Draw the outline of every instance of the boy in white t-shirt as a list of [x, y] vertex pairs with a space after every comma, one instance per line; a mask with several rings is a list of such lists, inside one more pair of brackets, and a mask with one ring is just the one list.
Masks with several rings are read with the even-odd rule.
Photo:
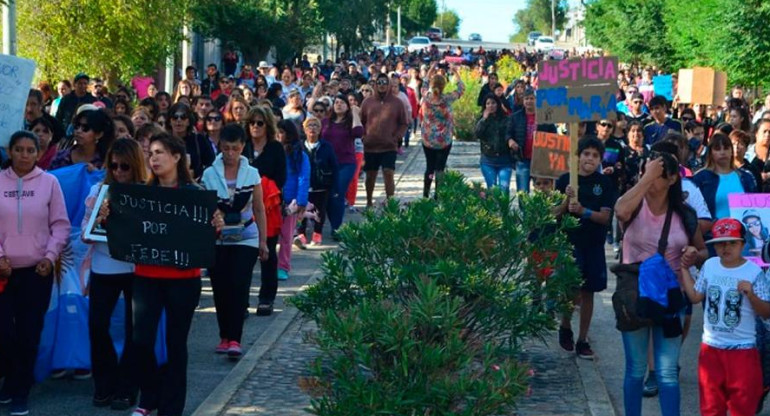
[[714, 244], [718, 257], [709, 258], [703, 265], [696, 283], [688, 269], [682, 267], [680, 282], [689, 298], [694, 304], [706, 300], [704, 315], [703, 336], [698, 365], [700, 408], [702, 416], [725, 416], [729, 410], [731, 416], [753, 416], [762, 395], [762, 376], [759, 355], [756, 345], [756, 315], [766, 318], [770, 316], [770, 292], [764, 275], [760, 267], [742, 257], [746, 232], [740, 221], [730, 218], [717, 220], [712, 229], [713, 238], [705, 243]]

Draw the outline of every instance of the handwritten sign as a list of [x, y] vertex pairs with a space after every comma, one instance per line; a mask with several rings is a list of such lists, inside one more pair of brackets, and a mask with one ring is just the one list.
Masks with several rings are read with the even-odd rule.
[[570, 152], [570, 137], [551, 133], [541, 132], [537, 132], [533, 144], [533, 153], [531, 165], [532, 176], [537, 177], [557, 178], [568, 171], [569, 164], [568, 163]]
[[0, 55], [0, 147], [8, 147], [11, 134], [23, 128], [25, 108], [36, 65], [34, 61], [10, 55]]
[[617, 90], [617, 74], [618, 62], [616, 57], [600, 57], [584, 59], [580, 58], [557, 61], [552, 60], [542, 61], [538, 66], [538, 80], [539, 86], [536, 103], [538, 123], [560, 123], [569, 122], [592, 121], [608, 118], [609, 113], [615, 111], [617, 102], [615, 94]]
[[661, 75], [653, 77], [653, 81], [654, 95], [659, 96], [663, 96], [669, 101], [673, 100], [673, 80], [671, 75]]
[[168, 266], [183, 268], [208, 267], [214, 264], [216, 233], [211, 221], [216, 208], [216, 192], [191, 189], [176, 189], [153, 186], [111, 184], [108, 194], [110, 213], [106, 226], [108, 247], [113, 258], [137, 264]]
[[770, 239], [770, 234], [767, 227], [770, 226], [770, 194], [746, 194], [734, 193], [728, 195], [728, 203], [731, 217], [741, 221], [746, 229], [746, 243], [743, 254], [750, 260], [764, 267], [770, 266], [770, 264], [764, 263], [761, 258], [761, 252], [762, 248]]

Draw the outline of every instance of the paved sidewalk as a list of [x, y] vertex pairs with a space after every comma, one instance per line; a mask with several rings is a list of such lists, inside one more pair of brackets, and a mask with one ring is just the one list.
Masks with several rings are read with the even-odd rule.
[[[284, 416], [305, 415], [312, 399], [299, 388], [303, 377], [309, 375], [308, 365], [318, 353], [314, 346], [305, 341], [305, 333], [314, 329], [315, 325], [297, 316], [283, 328], [274, 328], [280, 335], [272, 345], [257, 352], [259, 356], [247, 375], [238, 375], [244, 379], [240, 385], [226, 385], [219, 398], [221, 407], [218, 413], [213, 399], [205, 413], [200, 410], [195, 415], [237, 415]], [[531, 396], [522, 398], [516, 416], [615, 416], [604, 382], [598, 372], [596, 363], [577, 359], [575, 355], [560, 350], [554, 333], [547, 337], [549, 344], [534, 340], [526, 344], [521, 360], [531, 363], [534, 373], [531, 384]], [[425, 164], [422, 149], [413, 145], [398, 159], [396, 196], [406, 201], [422, 197], [422, 181]], [[454, 143], [447, 168], [459, 171], [472, 181], [482, 181], [478, 164], [479, 158], [478, 143]], [[379, 182], [375, 191], [377, 203], [383, 199], [382, 186]], [[360, 183], [358, 206], [364, 205], [363, 183]]]

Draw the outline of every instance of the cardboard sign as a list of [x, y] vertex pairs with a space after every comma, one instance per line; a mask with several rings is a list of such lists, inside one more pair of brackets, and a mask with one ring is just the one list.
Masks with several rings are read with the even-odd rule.
[[617, 109], [617, 100], [614, 87], [598, 86], [572, 88], [560, 87], [538, 90], [536, 98], [537, 118], [537, 123], [558, 123], [588, 121], [594, 121], [609, 118]]
[[770, 226], [770, 194], [745, 194], [735, 193], [728, 195], [728, 201], [730, 212], [730, 217], [738, 220], [742, 222], [746, 230], [746, 243], [743, 254], [747, 258], [763, 267], [770, 266], [761, 259], [761, 251], [764, 245], [770, 241], [770, 233], [767, 231]]
[[108, 245], [112, 258], [137, 264], [168, 266], [183, 268], [208, 267], [214, 264], [215, 254], [216, 230], [211, 224], [217, 201], [216, 192], [191, 189], [177, 189], [154, 186], [111, 184], [108, 194], [110, 213], [106, 225]]
[[569, 171], [570, 141], [570, 137], [546, 132], [536, 132], [533, 144], [533, 152], [531, 164], [531, 176], [538, 177], [557, 178]]
[[34, 61], [9, 55], [0, 55], [0, 147], [8, 147], [11, 134], [23, 128], [26, 103], [36, 66]]
[[654, 95], [658, 96], [662, 96], [671, 102], [673, 99], [673, 79], [671, 75], [661, 75], [653, 77]]
[[689, 69], [679, 69], [677, 94], [681, 103], [712, 105], [721, 105], [724, 101], [727, 88], [727, 78], [726, 73], [717, 71], [711, 68], [697, 67]]
[[558, 61], [551, 60], [541, 62], [538, 66], [538, 88], [536, 101], [538, 123], [562, 123], [599, 120], [608, 117], [609, 113], [616, 111], [617, 74], [618, 62], [616, 57], [583, 58]]

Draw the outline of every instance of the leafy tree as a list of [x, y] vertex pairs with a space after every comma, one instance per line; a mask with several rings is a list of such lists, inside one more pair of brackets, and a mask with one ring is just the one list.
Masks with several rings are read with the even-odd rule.
[[761, 0], [723, 0], [724, 7], [719, 9], [724, 11], [719, 17], [722, 26], [711, 39], [714, 43], [715, 51], [712, 56], [717, 67], [725, 70], [728, 74], [729, 83], [753, 86], [770, 83], [770, 68], [767, 64], [770, 60], [770, 27], [767, 23], [770, 19], [770, 4]]
[[442, 30], [445, 38], [455, 38], [458, 36], [461, 19], [458, 15], [454, 10], [448, 10], [443, 12], [438, 16], [434, 25]]
[[39, 2], [29, 1], [17, 2], [19, 55], [33, 59], [37, 62], [39, 71], [45, 79], [68, 79], [80, 71], [105, 78], [110, 85], [114, 85], [118, 79], [128, 79], [137, 72], [150, 73], [176, 52], [182, 39], [182, 29], [188, 0], [90, 0], [85, 2], [78, 0], [59, 0], [51, 2]]
[[[532, 31], [540, 31], [544, 33], [550, 33], [552, 25], [551, 0], [528, 0], [526, 8], [517, 11], [513, 19], [513, 23], [518, 30], [512, 37], [512, 41], [519, 42], [525, 41], [528, 33]], [[567, 0], [557, 0], [555, 6], [555, 26], [557, 30], [562, 29], [567, 20], [568, 3]]]
[[407, 36], [418, 34], [426, 31], [437, 18], [437, 5], [436, 0], [400, 0], [395, 2], [391, 2], [391, 21], [396, 22], [397, 7], [401, 4], [402, 10], [401, 21], [403, 30]]
[[[350, 52], [368, 47], [375, 34], [381, 27], [387, 12], [387, 0], [348, 0], [343, 8], [339, 0], [318, 0], [321, 14], [323, 18], [322, 25], [324, 30], [336, 37], [338, 46], [344, 46], [345, 50]], [[350, 10], [355, 10], [354, 14]]]

